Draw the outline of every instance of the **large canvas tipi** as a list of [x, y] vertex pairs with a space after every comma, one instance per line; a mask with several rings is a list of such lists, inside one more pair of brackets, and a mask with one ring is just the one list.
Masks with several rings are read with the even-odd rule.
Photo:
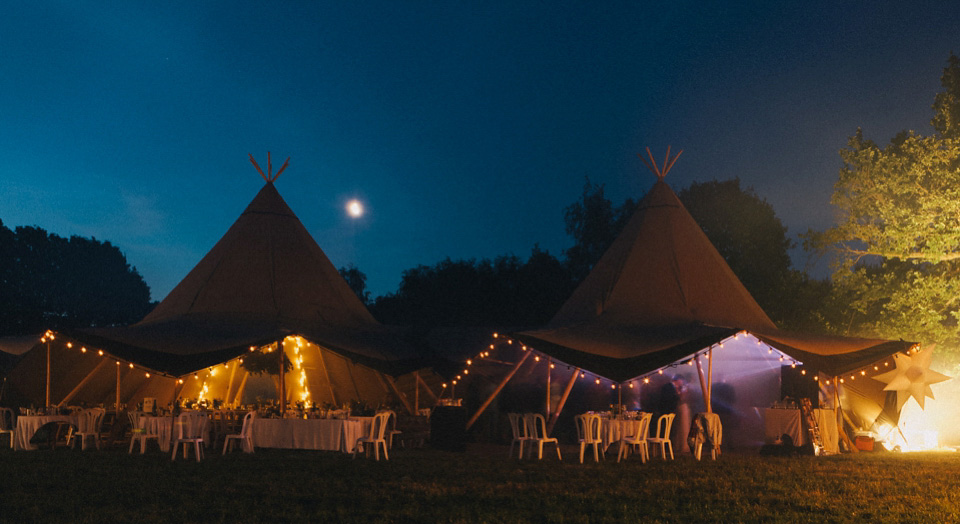
[[[342, 404], [353, 400], [375, 405], [382, 402], [409, 403], [394, 378], [418, 367], [421, 361], [415, 346], [401, 329], [381, 325], [370, 314], [274, 187], [276, 176], [266, 177], [265, 185], [218, 242], [151, 313], [134, 325], [121, 328], [94, 329], [61, 334], [57, 347], [67, 351], [66, 342], [104, 352], [90, 354], [116, 361], [118, 370], [137, 370], [140, 377], [152, 372], [152, 377], [177, 389], [162, 396], [217, 399], [229, 404], [240, 403], [247, 384], [255, 380], [239, 364], [251, 350], [283, 348], [292, 366], [284, 381], [277, 384], [287, 402], [308, 401], [313, 404]], [[82, 391], [73, 391], [75, 382], [53, 387], [52, 402], [82, 398]], [[89, 368], [91, 374], [104, 375], [99, 381], [87, 376], [85, 389], [93, 390], [93, 382], [113, 381], [112, 369]], [[141, 385], [123, 394], [124, 402], [157, 393]], [[25, 382], [19, 389], [34, 390]], [[31, 384], [25, 373], [16, 374]]]
[[[712, 407], [710, 370], [721, 363], [723, 354], [712, 350], [727, 346], [726, 354], [737, 360], [720, 371], [723, 382], [742, 377], [738, 401], [742, 411], [756, 412], [780, 397], [780, 368], [801, 365], [808, 381], [821, 376], [831, 381], [853, 373], [862, 378], [871, 365], [898, 352], [906, 352], [915, 344], [907, 342], [781, 332], [748, 292], [665, 181], [666, 170], [655, 169], [657, 181], [641, 202], [628, 224], [577, 289], [544, 328], [513, 333], [511, 337], [563, 364], [590, 372], [615, 388], [655, 382], [665, 374], [684, 373], [701, 394], [707, 411]], [[739, 345], [743, 351], [729, 349]]]

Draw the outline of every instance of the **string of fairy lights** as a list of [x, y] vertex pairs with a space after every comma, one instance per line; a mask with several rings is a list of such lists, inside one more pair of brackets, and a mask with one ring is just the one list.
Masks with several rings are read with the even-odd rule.
[[[722, 351], [725, 344], [732, 340], [737, 342], [743, 337], [751, 337], [759, 347], [767, 349], [768, 354], [775, 355], [780, 362], [793, 368], [801, 367], [801, 376], [810, 375], [813, 381], [821, 381], [826, 386], [832, 386], [834, 379], [841, 384], [885, 372], [894, 361], [892, 356], [835, 377], [831, 377], [817, 373], [808, 373], [802, 362], [772, 346], [745, 331], [740, 331], [698, 351], [681, 360], [622, 382], [615, 381], [585, 369], [580, 369], [578, 379], [591, 380], [598, 386], [608, 386], [613, 390], [624, 387], [632, 389], [641, 384], [649, 384], [652, 378], [664, 375], [666, 370], [683, 366], [694, 366], [701, 357], [708, 361], [713, 350]], [[476, 363], [491, 358], [491, 353], [505, 346], [509, 347], [518, 344], [521, 350], [532, 352], [534, 367], [544, 360], [552, 370], [559, 364], [569, 369], [573, 367], [508, 336], [493, 332], [492, 342], [474, 357], [465, 360], [463, 370], [449, 381], [454, 387], [470, 373], [470, 368]], [[151, 369], [114, 355], [101, 349], [89, 348], [85, 345], [79, 345], [79, 352], [113, 360], [116, 366], [124, 366], [143, 373], [144, 378], [163, 377], [175, 380], [178, 385], [184, 385], [184, 377], [191, 375], [176, 376]], [[308, 378], [303, 363], [304, 338], [298, 336], [285, 338], [284, 345], [290, 339], [294, 355], [292, 362], [296, 372], [302, 402], [309, 402], [311, 394], [308, 385]], [[207, 373], [198, 390], [198, 402], [203, 400], [209, 393], [209, 380], [215, 376], [217, 366], [213, 366], [191, 373], [195, 380], [201, 380], [201, 373]], [[57, 340], [57, 333], [48, 329], [40, 339], [41, 344]], [[904, 352], [909, 355], [919, 350], [919, 345], [914, 345]], [[76, 345], [71, 341], [65, 341], [64, 349], [73, 350]], [[267, 345], [262, 348], [267, 353], [274, 351], [273, 345]], [[445, 382], [440, 397], [446, 393], [449, 385]], [[249, 346], [249, 352], [257, 351], [258, 346]], [[240, 356], [236, 365], [242, 365], [244, 359]]]
[[[91, 347], [85, 344], [80, 344], [67, 339], [63, 344], [63, 348], [69, 351], [76, 350], [79, 354], [114, 360], [115, 366], [119, 367], [123, 366], [142, 374], [145, 379], [162, 377], [173, 380], [179, 385], [185, 385], [185, 379], [192, 375], [195, 380], [199, 381], [197, 392], [197, 402], [204, 402], [210, 391], [210, 380], [217, 375], [217, 369], [220, 365], [212, 366], [183, 375], [177, 376], [150, 368], [122, 358], [102, 349]], [[305, 400], [310, 397], [306, 384], [306, 375], [300, 350], [303, 345], [302, 337], [292, 337], [296, 339], [294, 364], [299, 371], [299, 380], [302, 390], [301, 394]], [[52, 343], [58, 339], [58, 334], [51, 330], [47, 330], [40, 339], [40, 343]], [[244, 359], [241, 357], [236, 359], [236, 365], [242, 365]], [[272, 346], [266, 346], [265, 349], [268, 353], [273, 351]], [[223, 362], [222, 366], [229, 367], [231, 361]], [[257, 346], [250, 346], [250, 352], [257, 350]]]
[[[800, 368], [801, 377], [808, 375], [803, 362], [772, 346], [746, 331], [739, 331], [680, 360], [623, 382], [618, 382], [588, 370], [580, 369], [578, 379], [591, 380], [598, 386], [608, 386], [613, 390], [626, 387], [633, 390], [638, 384], [649, 384], [652, 378], [663, 375], [667, 369], [694, 366], [702, 356], [707, 361], [714, 350], [722, 351], [725, 345], [731, 341], [740, 341], [741, 337], [751, 337], [761, 349], [765, 347], [769, 355], [775, 355], [779, 362], [792, 368]], [[570, 370], [575, 366], [564, 363], [521, 342], [510, 337], [494, 332], [492, 336], [493, 341], [474, 357], [464, 360], [464, 370], [450, 381], [454, 386], [470, 373], [470, 368], [477, 362], [490, 358], [491, 352], [506, 346], [513, 346], [518, 343], [521, 351], [532, 351], [534, 367], [543, 360], [549, 364], [550, 369], [555, 369], [558, 363]], [[813, 381], [823, 381], [824, 386], [831, 386], [834, 380], [842, 384], [852, 381], [885, 372], [894, 361], [891, 356], [835, 377], [829, 377], [820, 373], [809, 373]], [[919, 345], [913, 345], [904, 352], [908, 355], [919, 351]], [[443, 388], [449, 387], [445, 382]]]

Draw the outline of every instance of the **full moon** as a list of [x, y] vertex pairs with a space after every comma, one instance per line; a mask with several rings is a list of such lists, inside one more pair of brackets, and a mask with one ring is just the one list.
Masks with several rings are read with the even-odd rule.
[[363, 205], [357, 200], [352, 200], [347, 203], [346, 208], [347, 212], [351, 217], [358, 218], [362, 216], [364, 212]]

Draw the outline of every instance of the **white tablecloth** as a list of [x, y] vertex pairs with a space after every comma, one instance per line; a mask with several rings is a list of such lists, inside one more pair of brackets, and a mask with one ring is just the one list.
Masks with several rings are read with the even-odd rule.
[[633, 436], [636, 432], [641, 420], [639, 418], [635, 419], [627, 419], [601, 418], [601, 437], [603, 449], [606, 450], [609, 446], [625, 437]]
[[76, 417], [64, 415], [26, 416], [22, 415], [18, 417], [14, 438], [16, 449], [25, 450], [37, 450], [37, 446], [30, 444], [30, 440], [37, 430], [44, 424], [56, 421], [67, 422], [76, 425], [77, 423]]
[[256, 418], [253, 425], [253, 446], [260, 447], [290, 449], [307, 449], [352, 452], [357, 439], [366, 434], [365, 426], [370, 427], [363, 420], [353, 419], [344, 420], [332, 419], [276, 419]]
[[[801, 411], [796, 409], [766, 408], [764, 412], [765, 424], [765, 434], [767, 442], [771, 443], [778, 439], [784, 434], [790, 435], [797, 447], [803, 445], [808, 441], [807, 430], [801, 422]], [[814, 415], [817, 420], [820, 431], [824, 451], [831, 453], [837, 453], [839, 440], [836, 416], [836, 410], [830, 409], [814, 409]]]
[[171, 442], [172, 428], [175, 423], [174, 419], [170, 416], [145, 416], [144, 427], [146, 434], [153, 434], [158, 435], [158, 443], [161, 450], [165, 452], [169, 451]]
[[[177, 429], [177, 421], [171, 415], [161, 416], [155, 416], [149, 415], [145, 417], [144, 426], [147, 434], [154, 434], [158, 435], [158, 443], [161, 450], [165, 452], [170, 451], [174, 433]], [[210, 445], [211, 441], [211, 422], [208, 420], [203, 432], [205, 447]]]
[[792, 439], [795, 446], [800, 446], [807, 442], [806, 433], [801, 422], [801, 411], [797, 409], [771, 408], [764, 409], [765, 433], [766, 443], [772, 443], [780, 439], [783, 434], [789, 435]]

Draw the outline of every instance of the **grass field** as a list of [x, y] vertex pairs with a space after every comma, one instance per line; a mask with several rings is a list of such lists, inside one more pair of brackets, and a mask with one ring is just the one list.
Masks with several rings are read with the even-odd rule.
[[328, 452], [258, 450], [255, 454], [209, 455], [200, 465], [194, 461], [171, 462], [167, 454], [130, 455], [120, 450], [82, 452], [65, 449], [25, 452], [0, 449], [0, 522], [584, 522], [960, 522], [960, 453], [865, 453], [827, 457], [763, 457], [753, 454], [725, 454], [716, 461], [695, 462], [688, 454], [671, 463], [655, 460], [643, 465], [633, 456], [627, 462], [578, 463], [576, 448], [564, 447], [564, 462], [546, 458], [541, 462], [506, 458], [507, 446], [471, 445], [464, 454], [431, 450], [396, 450], [387, 463]]

